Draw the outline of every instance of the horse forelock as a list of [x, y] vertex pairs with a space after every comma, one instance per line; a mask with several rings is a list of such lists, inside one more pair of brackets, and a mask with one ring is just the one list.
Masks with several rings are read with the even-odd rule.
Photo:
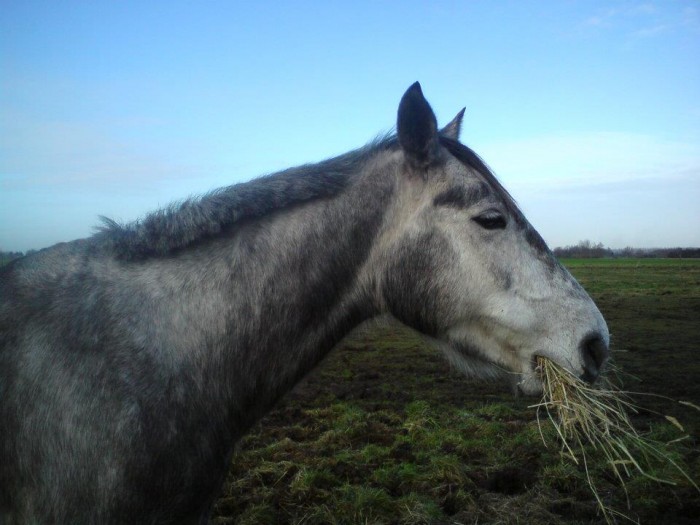
[[166, 255], [202, 240], [216, 236], [234, 224], [247, 219], [259, 218], [275, 211], [316, 199], [332, 197], [342, 192], [353, 175], [360, 173], [371, 158], [382, 152], [392, 149], [397, 143], [394, 135], [383, 135], [361, 148], [315, 164], [308, 164], [288, 169], [250, 181], [216, 189], [200, 197], [192, 197], [153, 212], [132, 223], [122, 224], [105, 217], [101, 217], [102, 223], [95, 237], [100, 247], [106, 249], [120, 259], [135, 260]]

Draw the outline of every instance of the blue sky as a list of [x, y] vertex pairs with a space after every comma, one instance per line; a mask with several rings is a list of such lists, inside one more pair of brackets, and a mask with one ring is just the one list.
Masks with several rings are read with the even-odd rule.
[[0, 6], [0, 250], [27, 250], [90, 235], [99, 215], [130, 221], [171, 201], [301, 163], [320, 160], [357, 147], [394, 126], [397, 103], [408, 85], [419, 80], [441, 123], [447, 123], [461, 107], [467, 107], [462, 139], [487, 161], [552, 248], [588, 239], [614, 247], [700, 246], [700, 30], [699, 1], [655, 1], [269, 2], [95, 2], [4, 0]]

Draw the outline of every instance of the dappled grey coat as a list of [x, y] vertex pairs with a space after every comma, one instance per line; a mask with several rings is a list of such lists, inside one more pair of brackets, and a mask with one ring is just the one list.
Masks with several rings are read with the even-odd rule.
[[399, 107], [397, 137], [384, 138], [344, 156], [222, 189], [159, 211], [125, 227], [110, 221], [92, 238], [60, 244], [14, 262], [0, 271], [0, 524], [39, 523], [205, 523], [228, 466], [235, 442], [350, 329], [371, 316], [388, 313], [432, 338], [459, 369], [504, 378], [525, 393], [537, 392], [538, 382], [531, 365], [535, 351], [593, 379], [607, 352], [607, 327], [587, 295], [559, 265], [492, 174], [473, 152], [456, 141], [462, 114], [439, 134], [434, 116], [417, 83], [406, 92]]

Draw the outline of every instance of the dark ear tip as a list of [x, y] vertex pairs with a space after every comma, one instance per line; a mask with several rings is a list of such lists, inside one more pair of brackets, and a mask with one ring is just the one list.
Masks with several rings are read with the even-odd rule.
[[407, 91], [411, 92], [416, 91], [422, 94], [422, 89], [420, 84], [419, 81], [416, 81], [409, 87]]
[[420, 83], [416, 81], [407, 89], [402, 98], [402, 101], [414, 100], [419, 99], [424, 99], [424, 97]]

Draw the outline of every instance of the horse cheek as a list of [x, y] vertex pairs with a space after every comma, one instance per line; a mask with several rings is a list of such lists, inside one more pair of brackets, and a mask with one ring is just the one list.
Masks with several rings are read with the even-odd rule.
[[443, 330], [454, 309], [453, 301], [451, 295], [453, 289], [446, 277], [451, 273], [444, 270], [455, 263], [456, 256], [445, 238], [433, 232], [423, 234], [418, 238], [400, 246], [387, 270], [384, 280], [383, 294], [390, 313], [400, 321], [410, 327], [430, 336], [436, 336]]

